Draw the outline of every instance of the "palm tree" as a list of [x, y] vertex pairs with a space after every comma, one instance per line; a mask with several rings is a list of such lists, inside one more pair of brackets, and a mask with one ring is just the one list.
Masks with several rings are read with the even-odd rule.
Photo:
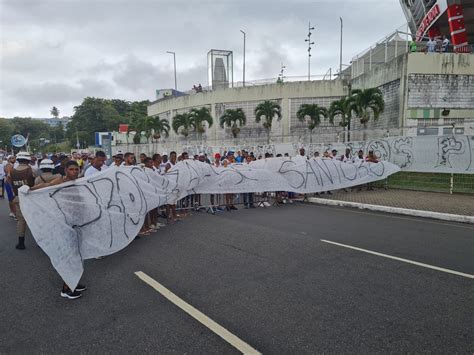
[[154, 143], [161, 138], [163, 133], [166, 138], [169, 137], [169, 133], [170, 127], [169, 123], [167, 119], [160, 119], [159, 116], [154, 116], [153, 119], [152, 127], [153, 133], [152, 138], [153, 146], [153, 150], [156, 151], [155, 146], [154, 148]]
[[350, 96], [345, 96], [338, 100], [332, 102], [329, 107], [328, 114], [330, 122], [333, 123], [336, 116], [341, 116], [341, 122], [338, 124], [343, 127], [347, 127], [347, 140], [350, 141], [350, 132], [351, 124], [352, 112], [354, 108], [354, 98]]
[[151, 137], [152, 137], [154, 132], [155, 118], [153, 117], [148, 116], [144, 116], [140, 121], [141, 127], [147, 140], [148, 144]]
[[385, 107], [384, 102], [383, 95], [380, 89], [376, 88], [369, 88], [367, 89], [356, 89], [352, 90], [351, 95], [351, 100], [353, 100], [352, 106], [352, 110], [357, 116], [360, 120], [360, 122], [364, 127], [363, 140], [366, 140], [366, 133], [367, 125], [372, 115], [374, 120], [377, 120], [382, 112], [383, 112]]
[[174, 117], [172, 123], [172, 127], [176, 134], [180, 134], [184, 136], [187, 142], [187, 139], [191, 128], [193, 128], [193, 120], [192, 116], [189, 112], [187, 113], [179, 114]]
[[200, 141], [201, 139], [202, 141], [202, 136], [206, 129], [205, 130], [204, 122], [207, 122], [209, 128], [211, 127], [213, 123], [213, 119], [211, 114], [209, 108], [205, 107], [203, 107], [199, 109], [195, 109], [195, 108], [190, 110], [190, 114], [192, 119], [192, 125], [194, 129], [194, 131], [198, 133]]
[[160, 119], [159, 116], [154, 116], [153, 119], [152, 125], [151, 127], [153, 131], [153, 139], [157, 140], [161, 138], [161, 134], [164, 134], [165, 138], [169, 137], [169, 133], [170, 127], [169, 123], [167, 119]]
[[240, 132], [240, 128], [246, 124], [246, 116], [241, 107], [237, 109], [229, 109], [225, 110], [224, 114], [220, 118], [220, 125], [222, 129], [226, 126], [231, 129], [232, 134], [235, 139]]
[[53, 106], [50, 111], [50, 113], [53, 117], [57, 119], [59, 115], [59, 111], [57, 107]]
[[307, 125], [310, 132], [310, 143], [312, 143], [312, 133], [315, 128], [321, 124], [321, 118], [327, 118], [328, 114], [327, 109], [323, 107], [321, 107], [316, 104], [302, 104], [297, 112], [297, 117], [299, 121], [304, 122], [308, 117], [309, 119]]
[[271, 143], [270, 142], [270, 134], [272, 126], [272, 121], [276, 116], [278, 121], [281, 120], [282, 115], [281, 114], [281, 109], [280, 105], [272, 101], [267, 100], [257, 105], [255, 109], [256, 122], [259, 123], [263, 120], [265, 121], [262, 124], [267, 132], [267, 144]]

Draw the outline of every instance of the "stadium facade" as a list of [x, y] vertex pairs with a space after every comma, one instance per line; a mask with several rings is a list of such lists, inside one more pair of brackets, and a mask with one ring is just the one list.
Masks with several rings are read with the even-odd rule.
[[[267, 136], [262, 125], [256, 123], [254, 111], [257, 105], [266, 100], [276, 101], [282, 108], [282, 119], [274, 122], [271, 132], [271, 144], [298, 144], [344, 142], [348, 137], [347, 131], [339, 125], [340, 119], [336, 119], [334, 125], [325, 120], [310, 134], [305, 123], [298, 120], [296, 113], [302, 104], [313, 103], [328, 108], [331, 102], [348, 94], [350, 89], [378, 87], [384, 95], [385, 109], [378, 120], [371, 120], [366, 128], [355, 118], [351, 122], [350, 141], [365, 140], [395, 136], [437, 136], [449, 134], [474, 135], [474, 55], [470, 53], [454, 52], [425, 53], [422, 49], [423, 44], [419, 41], [417, 53], [409, 50], [410, 37], [408, 33], [396, 32], [352, 59], [351, 65], [335, 78], [293, 82], [276, 80], [271, 83], [248, 83], [243, 87], [235, 87], [229, 82], [225, 85], [216, 85], [215, 78], [210, 77], [210, 88], [180, 96], [170, 95], [157, 99], [148, 106], [148, 115], [167, 119], [170, 123], [176, 115], [195, 108], [208, 107], [215, 123], [201, 136], [190, 134], [187, 138], [170, 131], [170, 137], [159, 141], [159, 146], [150, 147], [150, 152], [161, 148], [166, 150], [194, 146], [203, 147], [257, 146], [267, 144]], [[456, 1], [409, 0], [402, 2], [413, 38], [420, 33], [424, 36], [437, 26], [441, 34], [447, 33], [451, 17], [447, 17], [448, 27], [444, 21], [451, 6], [463, 6], [464, 15], [471, 12], [474, 0]], [[242, 129], [237, 139], [233, 138], [230, 129], [219, 127], [219, 117], [228, 109], [242, 108], [247, 118], [247, 124]], [[232, 69], [221, 60], [208, 72], [213, 73], [219, 68], [218, 78], [229, 78], [232, 74], [224, 71]], [[432, 10], [435, 5], [445, 12], [429, 23], [422, 24]], [[126, 137], [115, 138], [115, 144], [124, 144]], [[468, 38], [472, 37], [472, 32], [466, 31]], [[145, 147], [141, 146], [135, 150], [143, 151]], [[470, 20], [463, 22], [467, 25], [471, 24]], [[420, 26], [426, 27], [420, 32]]]

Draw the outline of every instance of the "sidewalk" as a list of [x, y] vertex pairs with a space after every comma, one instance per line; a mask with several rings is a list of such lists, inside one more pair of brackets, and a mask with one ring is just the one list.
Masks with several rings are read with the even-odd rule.
[[331, 195], [326, 194], [307, 198], [310, 202], [317, 203], [362, 208], [387, 212], [396, 213], [463, 222], [474, 223], [474, 195], [468, 195], [439, 193], [391, 189], [393, 190], [385, 190], [380, 188], [372, 191], [353, 191], [345, 192], [341, 190], [336, 191]]

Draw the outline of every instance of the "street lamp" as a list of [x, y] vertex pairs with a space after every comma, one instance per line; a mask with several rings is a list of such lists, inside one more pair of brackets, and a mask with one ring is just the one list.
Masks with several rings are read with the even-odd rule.
[[242, 30], [239, 31], [243, 34], [243, 85], [245, 88], [245, 63], [246, 45], [246, 33]]
[[342, 52], [343, 34], [343, 20], [341, 16], [340, 19], [341, 24], [340, 37], [340, 76], [339, 76], [341, 79], [342, 71]]
[[312, 27], [311, 26], [310, 21], [309, 23], [307, 39], [305, 39], [305, 42], [308, 42], [308, 81], [310, 81], [310, 70], [311, 52], [311, 45], [315, 44], [313, 43], [315, 42], [311, 42], [311, 38], [312, 32], [310, 32], [316, 28]]
[[171, 54], [173, 55], [174, 61], [174, 75], [175, 87], [176, 92], [177, 90], [177, 83], [176, 66], [176, 53], [171, 51], [167, 51], [166, 53]]

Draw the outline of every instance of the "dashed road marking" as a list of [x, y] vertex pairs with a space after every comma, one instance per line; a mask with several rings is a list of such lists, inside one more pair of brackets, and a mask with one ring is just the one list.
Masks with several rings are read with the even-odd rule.
[[410, 260], [393, 256], [372, 251], [352, 246], [331, 241], [321, 239], [322, 242], [331, 244], [346, 248], [347, 248], [375, 255], [391, 259], [407, 263], [423, 267], [439, 271], [456, 275], [472, 279], [474, 279], [474, 275], [439, 267]]
[[192, 317], [218, 335], [234, 347], [244, 354], [259, 354], [261, 353], [249, 345], [220, 325], [192, 306], [177, 296], [168, 289], [146, 274], [141, 271], [136, 271], [135, 275], [154, 289], [178, 307], [187, 313]]

